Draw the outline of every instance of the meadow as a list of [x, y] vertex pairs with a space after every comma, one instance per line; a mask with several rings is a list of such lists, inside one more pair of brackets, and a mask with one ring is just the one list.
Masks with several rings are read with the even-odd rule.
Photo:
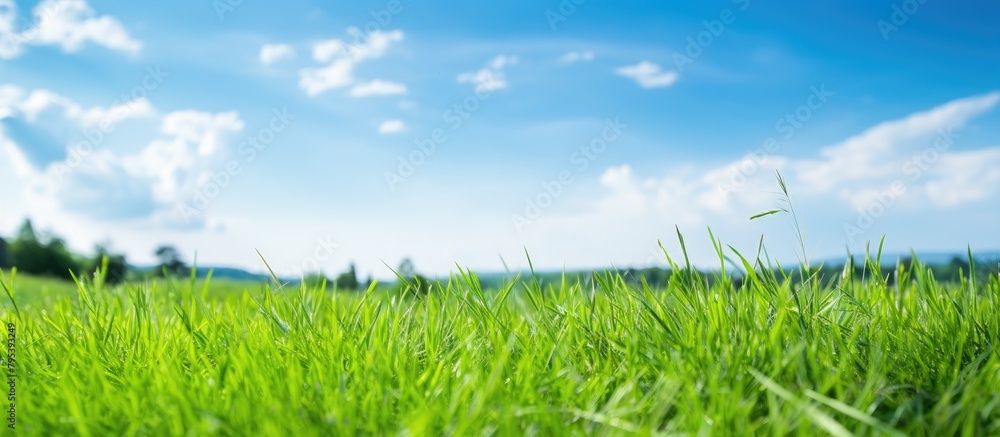
[[651, 288], [614, 272], [597, 272], [584, 280], [567, 279], [542, 285], [531, 273], [493, 289], [484, 289], [474, 273], [463, 270], [425, 292], [407, 286], [400, 292], [374, 284], [365, 292], [331, 290], [321, 285], [228, 283], [179, 278], [105, 286], [100, 274], [68, 283], [19, 276], [8, 271], [0, 279], [6, 298], [0, 314], [15, 338], [5, 357], [14, 396], [16, 432], [34, 435], [549, 435], [556, 434], [645, 435], [693, 434], [1000, 435], [1000, 276], [969, 273], [958, 282], [941, 283], [924, 265], [899, 265], [890, 278], [882, 276], [878, 252], [866, 260], [858, 276], [853, 265], [834, 277], [812, 275], [807, 265], [797, 272], [805, 281], [764, 267], [766, 260], [746, 258], [717, 244], [720, 261], [729, 256], [745, 269], [738, 279], [723, 271], [708, 275], [670, 258], [672, 274], [666, 287]]

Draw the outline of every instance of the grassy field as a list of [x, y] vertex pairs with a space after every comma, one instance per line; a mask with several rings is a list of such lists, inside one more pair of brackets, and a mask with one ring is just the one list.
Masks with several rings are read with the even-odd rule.
[[596, 274], [590, 281], [540, 286], [529, 277], [498, 289], [482, 290], [475, 275], [465, 271], [425, 295], [391, 293], [374, 287], [366, 293], [176, 280], [108, 287], [88, 278], [75, 286], [4, 275], [1, 282], [8, 298], [0, 313], [14, 332], [15, 360], [4, 359], [14, 371], [17, 432], [38, 435], [307, 435], [400, 433], [413, 435], [690, 434], [813, 434], [1000, 435], [1000, 278], [940, 284], [924, 268], [898, 270], [892, 287], [880, 276], [846, 274], [795, 283], [749, 262], [750, 276], [737, 288], [727, 276], [709, 278], [676, 264], [668, 286], [660, 290], [630, 284], [614, 273]]

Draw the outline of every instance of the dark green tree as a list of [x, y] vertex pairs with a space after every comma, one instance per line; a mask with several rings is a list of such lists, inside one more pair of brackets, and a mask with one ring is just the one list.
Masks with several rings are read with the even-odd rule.
[[303, 280], [305, 284], [309, 287], [320, 287], [327, 288], [331, 285], [331, 281], [321, 272], [317, 272], [304, 275]]
[[42, 244], [38, 241], [38, 237], [29, 218], [24, 222], [18, 232], [15, 240], [10, 244], [9, 253], [11, 264], [16, 267], [22, 272], [32, 274], [41, 274], [45, 269], [45, 250]]
[[39, 237], [30, 220], [26, 220], [18, 232], [16, 240], [10, 245], [9, 252], [11, 264], [24, 273], [43, 276], [49, 276], [67, 279], [71, 279], [74, 273], [80, 273], [81, 269], [79, 265], [67, 248], [64, 240], [56, 236]]
[[335, 282], [335, 287], [339, 290], [358, 290], [359, 284], [356, 273], [356, 269], [354, 263], [351, 263], [348, 271], [343, 273], [338, 276]]
[[101, 268], [105, 268], [105, 278], [104, 280], [106, 284], [115, 285], [121, 283], [126, 279], [128, 271], [127, 261], [124, 255], [110, 253], [106, 246], [102, 245], [97, 245], [95, 251], [95, 256], [91, 261], [88, 271], [92, 274], [96, 274]]
[[0, 238], [0, 269], [9, 268], [10, 265], [8, 261], [7, 248], [7, 244], [4, 239]]
[[44, 249], [45, 259], [48, 267], [43, 274], [47, 276], [53, 276], [68, 279], [72, 278], [70, 272], [81, 273], [81, 264], [76, 261], [71, 253], [68, 249], [64, 240], [59, 237], [50, 237], [44, 245]]
[[179, 252], [175, 247], [168, 245], [162, 245], [156, 249], [154, 253], [158, 260], [158, 264], [155, 270], [155, 274], [162, 277], [164, 274], [177, 276], [186, 274], [188, 271], [186, 266], [182, 260]]
[[953, 270], [957, 271], [961, 269], [966, 272], [968, 272], [970, 267], [968, 260], [958, 256], [954, 256], [950, 261], [948, 266]]
[[396, 286], [397, 292], [411, 292], [420, 295], [424, 295], [430, 292], [431, 285], [431, 281], [427, 278], [417, 273], [411, 258], [404, 258], [395, 272], [401, 279]]
[[22, 225], [18, 232], [16, 241], [27, 244], [28, 243], [38, 243], [38, 238], [37, 234], [34, 229], [33, 225], [30, 219], [26, 219]]
[[415, 270], [413, 262], [410, 258], [404, 258], [400, 263], [397, 269], [397, 274], [403, 277], [410, 277], [415, 274]]

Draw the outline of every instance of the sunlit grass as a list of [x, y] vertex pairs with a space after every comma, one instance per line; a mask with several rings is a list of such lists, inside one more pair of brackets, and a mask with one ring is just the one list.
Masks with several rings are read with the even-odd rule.
[[[615, 433], [834, 433], [939, 435], [1000, 433], [1000, 353], [994, 348], [1000, 336], [1000, 281], [993, 275], [988, 282], [940, 284], [924, 268], [898, 270], [895, 287], [876, 276], [828, 278], [796, 283], [746, 262], [751, 272], [738, 289], [727, 276], [709, 279], [686, 266], [674, 264], [669, 286], [659, 290], [629, 284], [615, 273], [596, 273], [591, 281], [542, 287], [528, 278], [498, 290], [482, 290], [473, 273], [461, 272], [425, 296], [392, 294], [384, 291], [338, 292], [304, 286], [213, 293], [211, 283], [180, 280], [106, 287], [98, 280], [81, 279], [75, 300], [65, 296], [19, 306], [20, 316], [9, 301], [2, 309], [3, 321], [17, 324], [17, 431], [43, 435], [309, 435], [408, 432], [415, 435]], [[5, 275], [2, 286], [13, 291], [14, 302], [28, 301], [20, 279]]]

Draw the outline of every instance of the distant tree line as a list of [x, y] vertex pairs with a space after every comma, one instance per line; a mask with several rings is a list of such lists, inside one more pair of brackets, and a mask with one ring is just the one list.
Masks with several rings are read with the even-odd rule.
[[[355, 264], [350, 263], [348, 270], [338, 275], [333, 279], [328, 278], [321, 272], [308, 275], [304, 279], [307, 285], [316, 286], [326, 285], [326, 287], [342, 291], [360, 291], [367, 290], [375, 280], [369, 275], [364, 282], [360, 282], [357, 275]], [[412, 292], [416, 294], [426, 294], [430, 291], [433, 281], [415, 271], [414, 264], [410, 258], [404, 258], [394, 272], [399, 279], [393, 287], [397, 292]]]
[[[129, 279], [188, 275], [191, 271], [176, 248], [165, 244], [155, 249], [154, 254], [159, 263], [151, 270], [131, 271], [124, 255], [111, 252], [105, 245], [96, 245], [93, 256], [84, 256], [72, 253], [68, 248], [64, 239], [50, 233], [37, 231], [30, 220], [26, 220], [11, 242], [0, 239], [0, 268], [16, 267], [19, 271], [27, 274], [67, 279], [89, 277], [100, 271], [105, 271], [105, 283], [117, 284]], [[667, 268], [650, 267], [641, 269], [630, 268], [617, 272], [625, 282], [637, 287], [648, 286], [654, 289], [666, 287], [673, 280], [698, 280], [711, 284], [721, 279], [719, 272], [694, 270], [673, 272]], [[935, 278], [948, 282], [956, 282], [968, 276], [972, 270], [981, 278], [997, 272], [998, 265], [977, 263], [973, 270], [967, 259], [955, 257], [947, 263], [920, 265], [931, 271]], [[359, 280], [355, 265], [351, 263], [348, 270], [329, 279], [321, 272], [311, 274], [302, 279], [308, 284], [346, 291], [362, 291], [370, 287], [374, 280], [370, 276], [363, 282]], [[421, 295], [429, 293], [437, 282], [417, 273], [411, 259], [405, 257], [394, 271], [398, 279], [392, 286], [396, 291]], [[822, 282], [838, 278], [847, 273], [852, 273], [857, 278], [874, 274], [864, 262], [853, 263], [853, 272], [843, 264], [815, 266], [809, 270], [810, 276]], [[543, 284], [558, 284], [564, 279], [571, 281], [597, 281], [597, 275], [585, 272], [558, 273], [546, 271], [531, 278], [522, 277], [520, 281], [538, 281]], [[794, 283], [802, 282], [801, 269], [773, 269], [776, 278], [787, 278]], [[894, 285], [898, 274], [896, 266], [880, 266], [878, 274]], [[509, 278], [494, 276], [480, 280], [485, 288], [500, 288]], [[900, 260], [899, 265], [909, 272], [918, 267], [914, 260], [908, 257]], [[734, 285], [739, 288], [744, 282], [738, 273], [727, 278]], [[674, 279], [675, 273], [685, 275]]]
[[111, 253], [105, 246], [96, 246], [94, 257], [84, 257], [73, 253], [68, 249], [64, 239], [58, 236], [36, 231], [31, 221], [26, 220], [12, 241], [4, 243], [5, 253], [0, 254], [0, 267], [15, 267], [21, 272], [34, 275], [70, 279], [75, 275], [79, 277], [86, 274], [92, 274], [106, 265], [106, 283], [118, 283], [124, 280], [127, 273], [125, 256]]
[[[105, 283], [114, 285], [130, 279], [143, 279], [151, 277], [184, 276], [191, 274], [191, 270], [185, 263], [181, 254], [173, 245], [158, 246], [153, 253], [157, 260], [157, 265], [150, 270], [136, 271], [128, 265], [125, 255], [114, 253], [105, 245], [97, 245], [92, 256], [78, 255], [69, 250], [64, 239], [50, 233], [37, 231], [30, 220], [25, 221], [11, 241], [0, 240], [0, 268], [7, 269], [13, 267], [26, 274], [71, 280], [74, 276], [78, 278], [89, 277], [100, 271], [105, 271]], [[357, 291], [366, 289], [375, 281], [370, 275], [363, 283], [359, 280], [355, 265], [351, 263], [348, 270], [331, 279], [325, 277], [322, 272], [312, 274], [304, 278], [307, 283], [317, 285], [325, 283], [328, 288]], [[395, 271], [402, 280], [394, 286], [402, 291], [410, 291], [425, 294], [430, 290], [432, 281], [416, 272], [412, 260], [406, 257]]]
[[[64, 239], [50, 233], [37, 231], [29, 218], [20, 228], [12, 241], [0, 240], [0, 268], [16, 267], [19, 272], [32, 275], [68, 279], [92, 276], [102, 269], [105, 273], [105, 284], [118, 284], [130, 278], [140, 278], [139, 272], [131, 272], [124, 254], [112, 253], [106, 245], [97, 245], [92, 256], [85, 256], [72, 253], [68, 248]], [[184, 274], [188, 271], [177, 250], [171, 246], [163, 246], [154, 251], [160, 263], [152, 270], [152, 275], [156, 276]]]

